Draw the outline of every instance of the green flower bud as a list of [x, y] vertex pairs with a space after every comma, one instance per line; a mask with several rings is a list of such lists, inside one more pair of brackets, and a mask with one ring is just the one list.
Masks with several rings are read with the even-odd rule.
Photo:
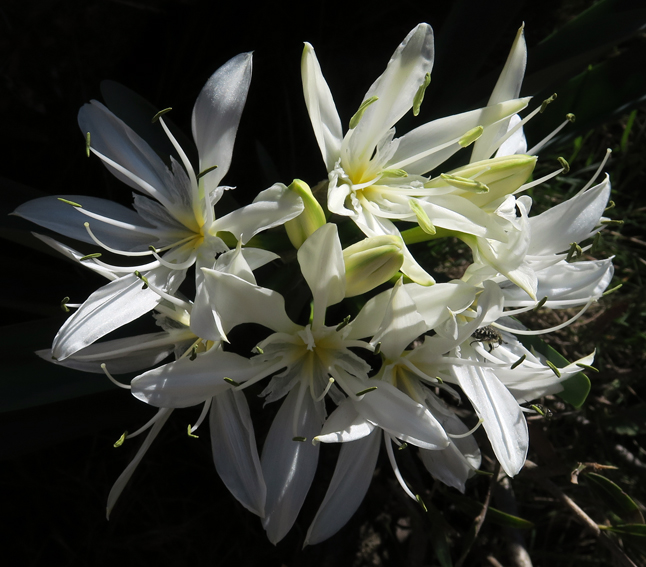
[[404, 245], [400, 237], [393, 235], [380, 236], [367, 238], [346, 248], [343, 252], [346, 274], [346, 298], [362, 294], [371, 290], [388, 280], [399, 271], [403, 263], [404, 257], [403, 253]]
[[483, 206], [514, 192], [525, 183], [532, 173], [536, 163], [537, 157], [521, 154], [505, 156], [475, 162], [430, 180], [424, 186], [428, 188], [454, 188], [452, 192], [468, 199], [478, 206]]
[[298, 250], [309, 236], [326, 223], [325, 215], [321, 206], [314, 196], [309, 186], [303, 181], [296, 179], [290, 184], [289, 189], [295, 192], [302, 198], [304, 205], [304, 210], [299, 216], [285, 223], [285, 228], [288, 236], [293, 246]]

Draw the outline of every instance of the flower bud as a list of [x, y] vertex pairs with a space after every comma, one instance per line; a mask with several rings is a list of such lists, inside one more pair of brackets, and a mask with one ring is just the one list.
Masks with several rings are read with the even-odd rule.
[[393, 235], [384, 235], [375, 237], [370, 237], [346, 248], [343, 252], [346, 274], [346, 297], [356, 296], [371, 290], [390, 279], [401, 268], [404, 258], [403, 251], [404, 245], [400, 237]]
[[303, 181], [296, 179], [290, 184], [289, 189], [295, 192], [303, 199], [304, 209], [300, 215], [293, 219], [288, 221], [284, 225], [288, 236], [293, 246], [298, 250], [309, 236], [326, 223], [325, 215], [323, 209], [314, 196], [309, 186]]
[[532, 173], [536, 163], [537, 157], [521, 154], [497, 157], [472, 163], [430, 180], [424, 186], [428, 188], [443, 188], [454, 187], [453, 193], [458, 194], [481, 207], [486, 205], [514, 192], [525, 183]]

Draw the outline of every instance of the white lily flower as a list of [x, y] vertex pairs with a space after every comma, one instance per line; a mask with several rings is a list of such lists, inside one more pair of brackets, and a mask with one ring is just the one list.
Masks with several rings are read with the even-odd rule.
[[192, 129], [199, 156], [201, 173], [197, 173], [160, 116], [159, 121], [182, 160], [183, 168], [171, 157], [172, 169], [168, 168], [143, 139], [99, 102], [93, 101], [80, 109], [79, 121], [82, 131], [90, 133], [90, 151], [97, 155], [117, 178], [144, 195], [134, 194], [134, 211], [106, 200], [72, 195], [36, 199], [19, 207], [14, 213], [71, 238], [97, 244], [107, 251], [128, 256], [155, 256], [150, 262], [137, 266], [110, 266], [95, 258], [86, 259], [119, 277], [90, 296], [80, 308], [63, 326], [55, 338], [52, 351], [56, 359], [63, 360], [113, 330], [149, 312], [162, 299], [151, 289], [143, 288], [135, 271], [142, 273], [150, 285], [172, 294], [181, 284], [188, 268], [197, 262], [198, 286], [201, 279], [200, 267], [212, 267], [217, 254], [229, 249], [217, 233], [228, 232], [244, 244], [260, 231], [279, 225], [301, 213], [303, 207], [300, 198], [280, 183], [259, 194], [252, 204], [216, 219], [213, 208], [227, 188], [218, 185], [230, 166], [235, 137], [251, 78], [251, 53], [237, 55], [215, 72], [203, 88], [193, 109]]
[[[351, 217], [361, 230], [368, 236], [399, 234], [393, 220], [464, 231], [464, 226], [456, 227], [456, 216], [466, 220], [467, 232], [483, 232], [480, 211], [470, 203], [449, 195], [432, 200], [426, 198], [434, 192], [425, 189], [423, 175], [475, 140], [484, 130], [493, 125], [505, 127], [511, 116], [526, 106], [529, 99], [508, 100], [477, 110], [429, 122], [396, 139], [394, 125], [411, 107], [417, 115], [433, 64], [433, 33], [429, 24], [419, 24], [408, 35], [394, 53], [384, 72], [369, 89], [345, 136], [330, 90], [323, 76], [312, 45], [305, 44], [301, 65], [304, 94], [313, 128], [329, 174], [328, 209], [334, 213]], [[406, 249], [402, 272], [420, 284], [429, 285], [435, 282]], [[420, 210], [432, 202], [432, 216]]]

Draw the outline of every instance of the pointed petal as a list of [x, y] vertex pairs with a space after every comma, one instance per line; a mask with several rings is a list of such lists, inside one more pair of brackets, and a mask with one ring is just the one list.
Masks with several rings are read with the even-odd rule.
[[314, 313], [312, 326], [315, 328], [324, 325], [325, 313], [326, 308], [339, 302], [345, 297], [345, 267], [343, 259], [343, 253], [339, 239], [336, 225], [328, 223], [321, 227], [308, 238], [298, 250], [297, 257], [304, 277], [312, 292], [314, 307]]
[[213, 234], [219, 231], [228, 231], [245, 245], [252, 237], [260, 232], [276, 226], [280, 226], [299, 215], [303, 210], [303, 204], [301, 198], [294, 192], [290, 190], [283, 184], [278, 183], [263, 191], [258, 195], [252, 204], [240, 208], [216, 220], [209, 232]]
[[323, 501], [307, 533], [304, 545], [314, 545], [329, 538], [345, 525], [355, 512], [363, 500], [370, 484], [375, 468], [382, 436], [378, 431], [362, 439], [348, 443], [343, 443], [332, 479]]
[[376, 96], [378, 100], [367, 108], [353, 134], [351, 142], [353, 161], [368, 162], [375, 146], [401, 117], [413, 106], [414, 97], [424, 81], [426, 74], [431, 72], [433, 66], [434, 50], [433, 29], [427, 23], [421, 23], [412, 30], [394, 52], [384, 72], [373, 84], [364, 97], [364, 101]]
[[301, 61], [301, 74], [305, 100], [309, 115], [319, 147], [328, 171], [332, 170], [340, 156], [340, 150], [343, 137], [341, 122], [330, 90], [322, 74], [314, 49], [309, 43], [305, 43]]
[[256, 372], [248, 359], [238, 355], [213, 348], [191, 360], [189, 356], [138, 375], [131, 383], [131, 393], [138, 399], [154, 406], [179, 408], [197, 405], [218, 394], [231, 388], [230, 384], [224, 381], [225, 377], [239, 383], [243, 382]]
[[[301, 386], [291, 390], [274, 419], [263, 448], [261, 462], [267, 488], [267, 496], [263, 523], [269, 540], [275, 544], [283, 538], [291, 528], [301, 508], [315, 474], [318, 460], [319, 446], [310, 442], [320, 430], [321, 424], [318, 411], [308, 391]], [[305, 442], [293, 440], [294, 434], [294, 425], [297, 435], [307, 438]]]
[[526, 420], [518, 403], [509, 391], [500, 381], [491, 369], [464, 365], [453, 365], [452, 370], [457, 379], [460, 386], [470, 400], [479, 416], [484, 420], [483, 425], [490, 441], [495, 454], [507, 475], [512, 477], [519, 473], [524, 465], [527, 453], [529, 440]]
[[202, 178], [206, 194], [215, 189], [229, 169], [236, 135], [251, 79], [252, 69], [252, 53], [243, 53], [234, 57], [222, 66], [210, 77], [197, 98], [192, 115], [192, 133], [197, 146], [200, 159], [200, 172], [217, 165], [216, 170]]
[[[53, 354], [58, 360], [63, 360], [83, 348], [112, 331], [138, 318], [153, 309], [161, 300], [160, 296], [149, 289], [142, 289], [142, 281], [133, 274], [128, 274], [103, 286], [93, 293], [65, 323], [55, 337], [52, 348]], [[186, 272], [174, 271], [163, 267], [150, 271], [146, 275], [151, 284], [160, 288], [178, 287]]]
[[108, 497], [106, 515], [108, 519], [112, 510], [123, 490], [129, 481], [136, 468], [143, 458], [152, 443], [171, 414], [173, 410], [166, 408], [161, 408], [158, 413], [158, 418], [152, 427], [146, 438], [133, 459], [115, 482], [110, 491]]
[[352, 402], [346, 398], [328, 417], [322, 429], [320, 434], [315, 437], [316, 442], [332, 443], [347, 442], [353, 441], [364, 438], [374, 430], [375, 426], [360, 416]]
[[229, 490], [243, 506], [258, 516], [263, 517], [266, 494], [266, 487], [263, 477], [254, 434], [254, 430], [246, 398], [242, 392], [229, 389], [213, 397], [209, 418], [214, 462], [218, 473]]

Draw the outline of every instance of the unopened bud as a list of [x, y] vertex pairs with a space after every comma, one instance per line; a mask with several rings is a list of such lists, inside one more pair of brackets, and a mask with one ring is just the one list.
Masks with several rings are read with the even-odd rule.
[[362, 294], [371, 290], [388, 280], [400, 270], [404, 259], [403, 251], [404, 245], [400, 237], [393, 235], [380, 236], [367, 238], [347, 248], [343, 252], [346, 274], [346, 298]]
[[303, 181], [296, 179], [290, 184], [289, 189], [297, 193], [302, 199], [304, 206], [303, 212], [295, 218], [286, 222], [284, 226], [292, 245], [298, 250], [307, 238], [326, 223], [325, 214], [321, 206], [314, 196], [309, 186]]

